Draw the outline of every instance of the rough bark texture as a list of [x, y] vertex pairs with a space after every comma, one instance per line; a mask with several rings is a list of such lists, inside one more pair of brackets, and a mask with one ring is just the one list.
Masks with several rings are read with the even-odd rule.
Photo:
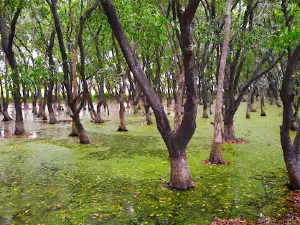
[[288, 62], [284, 76], [282, 84], [282, 89], [280, 94], [283, 104], [283, 120], [282, 125], [280, 130], [281, 142], [284, 158], [288, 172], [290, 180], [290, 184], [291, 188], [296, 189], [300, 189], [300, 129], [298, 129], [295, 139], [293, 143], [291, 142], [290, 133], [291, 116], [292, 108], [292, 104], [294, 97], [294, 87], [295, 81], [293, 75], [300, 61], [300, 45], [298, 44]]
[[217, 94], [215, 110], [214, 123], [214, 138], [210, 155], [209, 161], [214, 164], [223, 164], [224, 162], [222, 158], [222, 141], [223, 143], [222, 134], [222, 128], [221, 124], [222, 120], [222, 116], [223, 94], [223, 87], [225, 74], [226, 60], [228, 54], [231, 29], [231, 6], [232, 2], [231, 0], [227, 0], [226, 12], [225, 17], [225, 36], [223, 45], [222, 52], [219, 69], [218, 79]]

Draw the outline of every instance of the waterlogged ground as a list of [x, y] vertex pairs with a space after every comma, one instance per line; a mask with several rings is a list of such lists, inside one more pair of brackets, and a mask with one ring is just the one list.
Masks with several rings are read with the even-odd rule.
[[[213, 126], [209, 123], [214, 119], [202, 119], [199, 111], [196, 132], [188, 147], [188, 159], [193, 180], [197, 188], [186, 192], [170, 190], [163, 187], [169, 178], [169, 166], [167, 150], [155, 126], [144, 125], [144, 116], [126, 115], [128, 133], [118, 133], [118, 114], [116, 106], [111, 108], [111, 116], [105, 116], [106, 124], [90, 124], [88, 115], [83, 116], [84, 125], [91, 139], [91, 145], [80, 145], [77, 138], [68, 137], [71, 125], [67, 122], [54, 125], [43, 124], [37, 118], [33, 118], [30, 111], [25, 112], [26, 131], [30, 134], [24, 138], [11, 137], [8, 132], [13, 132], [14, 122], [5, 123], [1, 122], [0, 157], [0, 224], [209, 224], [216, 218], [245, 218], [250, 221], [283, 215], [287, 212], [286, 198], [288, 191], [285, 186], [287, 180], [279, 138], [279, 128], [282, 118], [281, 108], [267, 105], [266, 109], [267, 117], [260, 117], [258, 112], [252, 114], [250, 120], [245, 119], [245, 105], [242, 105], [235, 118], [237, 136], [245, 138], [248, 143], [236, 145], [230, 144], [224, 145], [224, 159], [233, 163], [227, 166], [215, 166], [202, 164], [208, 157], [212, 142]], [[69, 120], [62, 113], [58, 118], [62, 120]]]

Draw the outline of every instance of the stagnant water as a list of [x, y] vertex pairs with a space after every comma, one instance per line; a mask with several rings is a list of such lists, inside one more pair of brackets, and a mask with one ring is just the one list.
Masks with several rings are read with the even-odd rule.
[[[244, 119], [245, 105], [242, 105], [235, 119], [236, 131], [237, 135], [246, 139], [248, 143], [237, 145], [224, 145], [224, 159], [232, 163], [227, 166], [213, 166], [202, 163], [208, 158], [211, 145], [213, 132], [212, 119], [202, 119], [199, 111], [196, 132], [188, 147], [187, 153], [192, 177], [197, 188], [185, 192], [171, 190], [164, 188], [169, 176], [168, 153], [155, 125], [149, 126], [145, 125], [145, 115], [133, 115], [128, 108], [126, 117], [128, 132], [118, 134], [118, 105], [110, 105], [110, 117], [103, 112], [105, 124], [91, 124], [88, 112], [82, 112], [81, 117], [91, 141], [91, 145], [80, 145], [78, 139], [68, 136], [71, 130], [70, 117], [61, 112], [56, 112], [60, 124], [50, 125], [33, 116], [30, 109], [23, 112], [27, 135], [21, 138], [12, 136], [15, 122], [0, 122], [0, 224], [208, 224], [216, 218], [244, 218], [254, 220], [279, 216], [287, 212], [286, 198], [288, 191], [285, 185], [287, 181], [279, 140], [279, 126], [282, 119], [280, 109], [267, 105], [267, 117], [263, 118], [254, 113], [251, 120]], [[14, 118], [12, 106], [11, 113]]]

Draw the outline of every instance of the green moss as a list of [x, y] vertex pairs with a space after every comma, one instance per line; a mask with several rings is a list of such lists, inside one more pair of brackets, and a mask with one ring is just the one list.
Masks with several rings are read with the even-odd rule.
[[128, 133], [116, 133], [119, 123], [117, 115], [108, 117], [108, 121], [103, 124], [88, 123], [88, 117], [84, 120], [92, 145], [80, 145], [77, 138], [69, 138], [70, 124], [60, 124], [54, 125], [40, 124], [40, 138], [30, 140], [25, 138], [7, 139], [0, 142], [0, 224], [128, 224], [209, 224], [215, 217], [224, 218], [244, 217], [249, 220], [256, 220], [261, 214], [266, 217], [278, 216], [285, 213], [287, 209], [285, 198], [288, 192], [286, 188], [286, 173], [279, 138], [279, 128], [281, 121], [281, 110], [272, 106], [266, 107], [267, 117], [260, 117], [259, 112], [251, 114], [251, 120], [245, 119], [245, 106], [243, 103], [235, 118], [236, 136], [246, 139], [247, 143], [236, 145], [227, 144], [223, 146], [223, 158], [233, 164], [226, 166], [214, 166], [201, 163], [208, 158], [212, 141], [213, 127], [210, 123], [212, 119], [201, 119], [201, 112], [198, 113], [197, 129], [188, 147], [187, 153], [192, 177], [197, 188], [186, 192], [170, 190], [163, 187], [169, 178], [169, 164], [167, 150], [155, 126], [143, 125], [145, 117], [129, 115], [126, 117]]

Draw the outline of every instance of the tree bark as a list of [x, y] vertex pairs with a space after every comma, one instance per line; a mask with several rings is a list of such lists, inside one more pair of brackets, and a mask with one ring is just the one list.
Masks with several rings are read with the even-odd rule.
[[15, 128], [14, 134], [17, 135], [24, 135], [25, 131], [22, 112], [22, 108], [20, 96], [20, 86], [19, 75], [17, 67], [18, 67], [17, 64], [12, 46], [15, 35], [16, 24], [19, 17], [21, 13], [21, 8], [18, 7], [16, 11], [10, 24], [10, 32], [9, 37], [7, 36], [6, 29], [5, 19], [3, 14], [5, 13], [3, 12], [1, 13], [0, 18], [0, 23], [1, 41], [2, 47], [5, 53], [6, 57], [13, 72], [12, 78], [13, 82], [13, 90], [12, 92], [14, 100], [16, 113]]
[[283, 104], [283, 118], [282, 125], [280, 130], [281, 142], [285, 162], [289, 176], [290, 180], [290, 184], [291, 188], [296, 189], [300, 189], [300, 129], [298, 128], [296, 136], [293, 143], [291, 142], [290, 133], [291, 114], [292, 110], [292, 104], [294, 97], [294, 87], [295, 81], [293, 76], [300, 61], [300, 44], [298, 44], [288, 62], [284, 75], [282, 85], [282, 89], [280, 94]]
[[223, 164], [224, 162], [222, 158], [222, 141], [223, 143], [222, 134], [222, 129], [221, 124], [222, 116], [223, 94], [223, 87], [225, 74], [226, 60], [228, 53], [229, 49], [229, 45], [231, 30], [231, 8], [232, 0], [227, 0], [226, 12], [225, 17], [225, 36], [223, 45], [222, 52], [219, 69], [218, 80], [217, 94], [215, 110], [214, 125], [214, 138], [210, 155], [209, 161], [214, 164]]
[[4, 97], [4, 93], [2, 85], [2, 81], [1, 84], [1, 95], [3, 103], [3, 107], [2, 111], [3, 117], [4, 115], [3, 121], [11, 121], [12, 119], [9, 115], [8, 111], [9, 101], [9, 96], [8, 79], [8, 63], [6, 58], [4, 59], [5, 63], [5, 69], [4, 82], [5, 92], [6, 92]]
[[266, 116], [265, 109], [265, 102], [264, 98], [265, 100], [264, 90], [262, 90], [261, 95], [261, 114], [259, 115], [264, 116]]
[[49, 114], [49, 124], [56, 124], [57, 122], [53, 108], [53, 94], [54, 84], [54, 80], [53, 76], [56, 74], [55, 63], [53, 57], [53, 51], [55, 36], [55, 29], [53, 29], [51, 35], [50, 39], [49, 44], [47, 47], [47, 53], [49, 62], [50, 70], [50, 75], [51, 73], [50, 79], [47, 96], [47, 106]]
[[[101, 3], [111, 26], [114, 34], [117, 39], [130, 69], [148, 100], [150, 105], [154, 112], [156, 119], [157, 127], [168, 149], [171, 163], [171, 175], [169, 185], [172, 188], [185, 190], [193, 187], [185, 155], [186, 147], [194, 132], [196, 127], [197, 99], [197, 91], [195, 78], [193, 48], [192, 33], [191, 24], [200, 1], [190, 0], [184, 12], [182, 9], [181, 1], [177, 1], [177, 9], [181, 32], [181, 43], [182, 47], [184, 71], [187, 90], [187, 97], [185, 105], [185, 110], [181, 125], [177, 131], [173, 132], [172, 131], [163, 106], [158, 97], [155, 93], [139, 62], [136, 54], [133, 50], [128, 40], [123, 27], [112, 3], [111, 0], [103, 0]], [[183, 162], [181, 163], [173, 163], [175, 162]], [[174, 178], [175, 174], [178, 178]]]

